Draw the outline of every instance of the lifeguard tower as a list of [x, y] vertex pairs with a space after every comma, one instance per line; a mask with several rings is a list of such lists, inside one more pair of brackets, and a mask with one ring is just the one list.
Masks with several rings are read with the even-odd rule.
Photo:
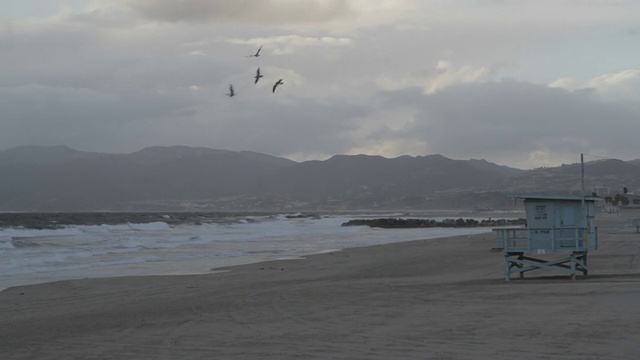
[[[587, 256], [589, 250], [597, 250], [598, 246], [597, 228], [595, 224], [596, 202], [601, 199], [597, 197], [567, 196], [519, 195], [512, 198], [523, 200], [527, 218], [527, 228], [495, 228], [497, 246], [503, 249], [505, 260], [505, 280], [509, 281], [512, 274], [519, 274], [520, 278], [524, 277], [525, 272], [541, 269], [555, 270], [570, 275], [573, 281], [578, 270], [587, 276], [588, 270]], [[546, 260], [533, 257], [535, 254], [539, 255], [551, 253], [565, 253], [569, 255], [558, 259]]]

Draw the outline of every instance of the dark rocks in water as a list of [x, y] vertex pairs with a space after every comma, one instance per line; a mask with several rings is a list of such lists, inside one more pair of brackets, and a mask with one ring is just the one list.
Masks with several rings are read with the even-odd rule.
[[517, 219], [484, 219], [480, 221], [473, 219], [465, 219], [461, 218], [455, 219], [446, 219], [442, 221], [438, 221], [430, 219], [410, 219], [388, 218], [381, 218], [379, 219], [356, 219], [343, 223], [342, 226], [365, 226], [381, 228], [421, 228], [444, 227], [452, 227], [456, 228], [469, 227], [494, 227], [503, 226], [526, 225], [526, 219], [521, 218]]
[[316, 214], [308, 214], [300, 213], [302, 214], [289, 215], [285, 215], [285, 217], [290, 219], [297, 218], [308, 218], [319, 219], [320, 217], [320, 215]]

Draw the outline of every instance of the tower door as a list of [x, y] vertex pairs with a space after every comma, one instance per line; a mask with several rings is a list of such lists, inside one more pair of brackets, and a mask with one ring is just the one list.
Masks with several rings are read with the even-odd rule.
[[560, 217], [559, 221], [560, 227], [576, 227], [576, 211], [577, 207], [569, 205], [561, 205], [560, 207], [561, 211], [559, 213]]
[[557, 243], [560, 247], [572, 247], [581, 246], [582, 233], [578, 228], [578, 211], [580, 210], [579, 206], [564, 204], [560, 204], [558, 214], [557, 223], [559, 227]]

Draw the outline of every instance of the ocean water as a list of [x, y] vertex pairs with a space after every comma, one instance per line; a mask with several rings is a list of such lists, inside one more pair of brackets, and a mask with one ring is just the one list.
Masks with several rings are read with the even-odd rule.
[[[361, 226], [341, 227], [342, 223], [355, 219], [388, 217], [412, 218], [395, 214], [326, 215], [307, 217], [293, 217], [282, 214], [238, 214], [205, 218], [201, 216], [177, 219], [172, 215], [160, 215], [148, 222], [138, 222], [134, 219], [111, 220], [102, 224], [99, 220], [87, 221], [73, 218], [66, 221], [55, 220], [55, 226], [38, 226], [34, 228], [4, 223], [0, 230], [0, 290], [8, 287], [70, 279], [138, 275], [194, 274], [211, 272], [213, 268], [279, 259], [295, 259], [307, 255], [369, 245], [490, 232], [491, 228], [437, 228], [415, 229], [384, 229]], [[444, 218], [429, 217], [438, 221]]]

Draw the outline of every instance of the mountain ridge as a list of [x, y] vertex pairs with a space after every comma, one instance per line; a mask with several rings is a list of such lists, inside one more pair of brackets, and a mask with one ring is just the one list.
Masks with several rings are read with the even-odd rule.
[[[235, 151], [183, 146], [156, 146], [125, 154], [83, 152], [63, 146], [51, 147], [20, 147], [0, 152], [0, 211], [139, 211], [160, 210], [255, 211], [379, 209], [490, 208], [508, 206], [507, 196], [513, 192], [573, 194], [580, 190], [580, 164], [530, 170], [516, 169], [482, 160], [454, 160], [439, 154], [390, 158], [374, 155], [335, 155], [328, 159], [297, 162], [284, 158], [248, 151]], [[640, 189], [640, 162], [611, 159], [586, 163], [588, 188]]]

